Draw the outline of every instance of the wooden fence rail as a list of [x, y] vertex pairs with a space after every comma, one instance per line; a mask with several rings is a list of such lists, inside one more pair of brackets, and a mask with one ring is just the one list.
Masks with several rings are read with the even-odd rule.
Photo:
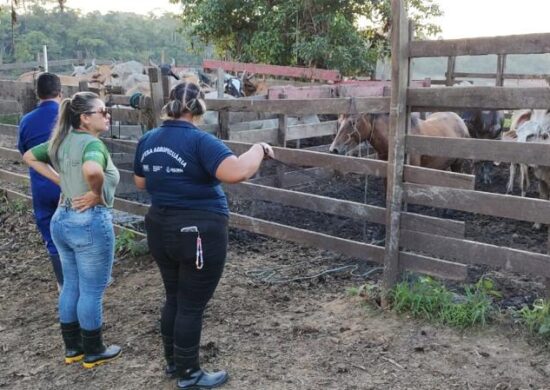
[[550, 33], [515, 35], [506, 36], [443, 40], [411, 41], [408, 53], [411, 58], [426, 57], [470, 56], [477, 55], [500, 54], [542, 54], [550, 52]]

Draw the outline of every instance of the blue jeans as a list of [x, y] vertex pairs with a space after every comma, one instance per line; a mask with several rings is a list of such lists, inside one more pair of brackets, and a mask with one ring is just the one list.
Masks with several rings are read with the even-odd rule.
[[102, 324], [102, 306], [104, 292], [111, 274], [114, 257], [114, 246], [115, 242], [111, 210], [101, 206], [97, 206], [80, 213], [68, 207], [60, 206], [55, 213], [51, 221], [51, 231], [53, 240], [61, 258], [64, 280], [59, 300], [59, 315], [61, 323], [70, 323], [78, 321], [82, 329], [91, 331], [100, 328]]

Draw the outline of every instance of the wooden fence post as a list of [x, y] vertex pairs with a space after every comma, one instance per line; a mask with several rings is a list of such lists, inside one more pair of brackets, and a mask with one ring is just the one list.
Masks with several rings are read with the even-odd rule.
[[[218, 117], [219, 127], [217, 135], [219, 139], [230, 140], [229, 121], [229, 111], [226, 109], [219, 111]], [[225, 73], [222, 68], [217, 68], [217, 89], [218, 99], [224, 99], [224, 77]]]
[[405, 155], [405, 139], [407, 123], [407, 92], [409, 69], [409, 50], [408, 21], [403, 0], [392, 0], [392, 84], [390, 110], [390, 126], [389, 155], [387, 169], [386, 232], [384, 263], [384, 305], [388, 304], [388, 292], [397, 282], [400, 274], [399, 267], [399, 249], [400, 228], [403, 193], [403, 175]]
[[148, 67], [148, 72], [150, 84], [151, 97], [152, 101], [152, 117], [150, 121], [149, 128], [153, 128], [160, 125], [160, 116], [164, 102], [163, 91], [161, 79], [159, 73], [159, 69], [155, 67]]
[[496, 86], [500, 87], [504, 86], [504, 75], [506, 63], [506, 55], [504, 54], [500, 54], [497, 58], [497, 65], [496, 82]]
[[[286, 114], [279, 114], [278, 117], [277, 145], [280, 147], [286, 147], [286, 139], [288, 124], [288, 118]], [[285, 185], [283, 182], [285, 171], [284, 167], [278, 164], [276, 170], [276, 175], [275, 186], [281, 188]]]
[[449, 56], [448, 59], [446, 77], [446, 86], [453, 86], [454, 82], [454, 77], [456, 65], [456, 57], [454, 56]]

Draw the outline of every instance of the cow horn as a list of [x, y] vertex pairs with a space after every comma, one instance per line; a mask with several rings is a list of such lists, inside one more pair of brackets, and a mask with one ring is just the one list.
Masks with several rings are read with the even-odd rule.
[[171, 58], [171, 63], [170, 64], [172, 67], [176, 65], [176, 63], [175, 58]]

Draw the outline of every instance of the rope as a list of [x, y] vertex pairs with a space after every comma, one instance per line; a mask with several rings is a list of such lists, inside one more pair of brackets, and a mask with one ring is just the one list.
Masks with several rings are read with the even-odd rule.
[[255, 269], [245, 272], [245, 275], [254, 279], [262, 283], [271, 284], [281, 284], [295, 282], [299, 282], [314, 279], [328, 274], [349, 272], [351, 276], [364, 278], [366, 279], [371, 277], [376, 273], [383, 272], [383, 267], [377, 267], [371, 268], [365, 272], [361, 273], [356, 273], [359, 268], [358, 264], [344, 265], [338, 265], [333, 268], [329, 268], [318, 272], [312, 275], [300, 276], [292, 277], [283, 275], [283, 271], [296, 268], [298, 265], [310, 264], [306, 261], [295, 264], [269, 268]]

